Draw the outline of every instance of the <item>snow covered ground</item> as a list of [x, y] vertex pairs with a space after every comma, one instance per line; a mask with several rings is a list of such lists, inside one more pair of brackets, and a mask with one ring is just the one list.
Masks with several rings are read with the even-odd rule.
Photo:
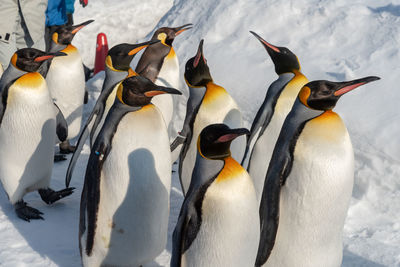
[[[263, 99], [268, 86], [276, 77], [271, 60], [262, 46], [248, 31], [252, 29], [272, 44], [288, 47], [297, 55], [302, 66], [302, 71], [309, 79], [348, 80], [371, 75], [381, 76], [382, 80], [366, 85], [343, 97], [335, 110], [344, 118], [354, 145], [356, 164], [355, 183], [352, 200], [344, 230], [344, 258], [342, 266], [354, 267], [400, 266], [400, 114], [398, 107], [400, 96], [398, 82], [400, 71], [400, 1], [347, 0], [254, 0], [250, 1], [236, 0], [177, 0], [173, 1], [157, 0], [125, 0], [115, 1], [98, 0], [90, 2], [86, 9], [76, 5], [75, 23], [92, 18], [96, 21], [84, 29], [74, 38], [74, 43], [80, 50], [87, 65], [93, 65], [96, 36], [98, 32], [106, 32], [110, 47], [118, 43], [142, 41], [149, 38], [155, 29], [162, 26], [178, 26], [193, 22], [194, 27], [177, 38], [173, 44], [183, 67], [186, 60], [195, 54], [199, 40], [205, 38], [204, 51], [215, 82], [225, 87], [233, 96], [241, 107], [248, 127]], [[28, 194], [24, 200], [45, 213], [45, 221], [24, 222], [17, 218], [5, 195], [0, 193], [0, 266], [79, 266], [78, 234], [79, 200], [89, 149], [86, 145], [72, 180], [72, 185], [77, 188], [73, 195], [52, 206], [45, 205], [36, 193]], [[174, 228], [182, 200], [178, 179], [174, 174], [171, 199], [170, 234]], [[100, 73], [87, 84], [91, 90], [90, 101], [84, 110], [87, 117], [100, 89], [105, 74]], [[52, 188], [63, 189], [65, 172], [69, 162], [54, 164]], [[171, 248], [170, 237], [167, 247], [151, 266], [168, 266]], [[182, 79], [182, 88], [186, 87]]]

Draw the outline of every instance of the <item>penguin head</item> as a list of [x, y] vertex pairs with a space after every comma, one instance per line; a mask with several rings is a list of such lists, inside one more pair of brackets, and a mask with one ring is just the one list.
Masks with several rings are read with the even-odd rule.
[[106, 63], [109, 59], [110, 60], [109, 64], [111, 64], [111, 67], [117, 70], [124, 71], [128, 71], [130, 68], [130, 64], [136, 54], [144, 48], [145, 48], [150, 45], [153, 44], [160, 42], [159, 40], [152, 40], [150, 41], [138, 44], [129, 44], [125, 43], [119, 44], [113, 47], [108, 51], [108, 55], [110, 58], [106, 60]]
[[203, 129], [199, 136], [198, 143], [198, 149], [200, 154], [204, 157], [210, 159], [223, 159], [231, 155], [230, 148], [231, 143], [236, 137], [247, 134], [245, 135], [251, 134], [248, 130], [244, 128], [231, 129], [227, 125], [223, 124], [211, 124]]
[[185, 66], [185, 71], [184, 75], [187, 85], [193, 87], [199, 87], [206, 86], [207, 83], [212, 81], [212, 79], [207, 62], [204, 56], [203, 51], [203, 45], [204, 41], [203, 38], [200, 42], [197, 53], [195, 56], [188, 60]]
[[299, 93], [298, 97], [301, 103], [308, 107], [312, 109], [325, 111], [332, 110], [335, 106], [340, 97], [344, 94], [360, 86], [379, 79], [381, 78], [374, 76], [369, 76], [364, 78], [343, 82], [335, 82], [323, 80], [319, 80], [310, 82], [303, 86]]
[[12, 57], [10, 63], [15, 67], [21, 70], [28, 72], [34, 72], [38, 71], [41, 66], [43, 62], [57, 56], [65, 56], [66, 54], [62, 52], [51, 53], [47, 53], [37, 49], [33, 48], [24, 48], [16, 51]]
[[183, 32], [187, 30], [192, 28], [192, 24], [188, 23], [190, 24], [181, 25], [183, 26], [173, 28], [169, 27], [163, 27], [158, 29], [154, 34], [152, 38], [152, 40], [160, 40], [162, 44], [163, 44], [171, 47], [175, 37], [176, 37]]
[[69, 45], [77, 32], [87, 25], [93, 22], [95, 20], [89, 20], [87, 21], [77, 25], [62, 25], [58, 27], [55, 31], [52, 36], [52, 39], [56, 44]]
[[300, 64], [296, 55], [287, 48], [285, 47], [278, 47], [271, 44], [266, 41], [258, 35], [252, 31], [250, 31], [263, 45], [267, 51], [271, 58], [275, 66], [275, 70], [278, 75], [285, 73], [292, 72], [295, 70], [300, 70]]
[[123, 103], [127, 105], [136, 107], [140, 106], [144, 106], [150, 104], [152, 97], [157, 95], [164, 94], [175, 94], [180, 95], [182, 94], [179, 90], [172, 88], [165, 87], [156, 85], [148, 79], [144, 77], [140, 76], [132, 76], [123, 80], [123, 81], [118, 89], [117, 94], [118, 99]]

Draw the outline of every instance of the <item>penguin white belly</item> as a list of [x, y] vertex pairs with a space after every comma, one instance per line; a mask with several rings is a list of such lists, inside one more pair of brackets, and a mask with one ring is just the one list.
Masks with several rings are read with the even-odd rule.
[[280, 220], [275, 245], [267, 262], [264, 266], [301, 267], [337, 267], [341, 265], [342, 259], [342, 232], [351, 196], [354, 179], [354, 157], [351, 142], [347, 131], [339, 116], [335, 114], [330, 119], [331, 123], [320, 123], [319, 119], [315, 119], [307, 123], [299, 137], [294, 152], [294, 158], [292, 170], [281, 190], [280, 207]]
[[93, 139], [93, 143], [103, 126], [105, 120], [109, 111], [115, 100], [116, 95], [118, 87], [119, 87], [120, 83], [118, 83], [114, 88], [108, 97], [105, 104], [104, 111], [103, 115], [100, 122], [95, 131], [94, 137]]
[[[112, 142], [112, 148], [103, 166], [100, 187], [100, 201], [92, 256], [88, 257], [83, 253], [84, 266], [139, 266], [154, 259], [165, 247], [167, 239], [169, 208], [169, 196], [171, 180], [170, 150], [167, 132], [161, 114], [154, 106], [145, 106], [142, 110], [130, 113], [124, 116], [120, 122]], [[80, 244], [86, 244], [83, 240]]]
[[75, 47], [68, 46], [67, 48], [61, 51], [68, 54], [67, 56], [59, 57], [55, 57], [52, 61], [46, 79], [52, 98], [53, 98], [63, 114], [68, 124], [68, 139], [72, 139], [78, 135], [80, 131], [83, 109], [83, 103], [85, 91], [85, 80], [82, 62], [79, 52]]
[[[177, 89], [179, 88], [179, 65], [177, 57], [168, 55], [164, 60], [163, 64], [155, 83], [156, 84], [161, 86], [170, 87]], [[171, 94], [164, 94], [153, 97], [152, 102], [155, 105], [159, 108], [163, 116], [166, 125], [168, 130], [169, 135], [174, 133], [170, 132], [170, 127], [175, 109], [177, 105], [176, 100]], [[175, 136], [178, 134], [175, 130]], [[170, 139], [172, 140], [172, 136]]]
[[[0, 179], [4, 189], [7, 193], [12, 204], [16, 203], [27, 193], [34, 190], [48, 187], [50, 180], [52, 171], [54, 152], [55, 135], [56, 131], [55, 114], [52, 101], [44, 79], [37, 73], [29, 73], [18, 79], [9, 89], [7, 101], [7, 105], [0, 128]], [[37, 79], [41, 82], [31, 88], [21, 86], [21, 82], [30, 83]]]
[[[192, 138], [185, 157], [182, 162], [182, 170], [181, 179], [186, 194], [189, 187], [196, 158], [198, 137], [203, 129], [210, 124], [221, 123], [225, 123], [231, 128], [238, 128], [242, 127], [242, 116], [234, 100], [226, 93], [215, 98], [211, 101], [209, 101], [204, 98], [202, 103], [198, 111], [192, 130]], [[238, 138], [233, 141], [231, 147], [232, 157], [239, 161], [242, 159], [237, 155], [242, 152], [241, 156], [243, 156], [245, 145], [245, 140]], [[240, 150], [239, 153], [236, 151]]]
[[265, 130], [262, 136], [259, 137], [253, 147], [253, 148], [249, 164], [249, 174], [253, 181], [258, 201], [260, 202], [265, 180], [266, 175], [275, 145], [278, 138], [284, 121], [287, 115], [290, 111], [294, 101], [293, 99], [283, 98], [279, 98], [276, 107], [275, 111], [268, 126]]
[[243, 171], [241, 176], [221, 181], [215, 180], [206, 191], [202, 205], [202, 215], [200, 229], [190, 247], [182, 256], [182, 266], [193, 267], [253, 267], [255, 262], [259, 239], [259, 223], [258, 206], [252, 181], [247, 172]]

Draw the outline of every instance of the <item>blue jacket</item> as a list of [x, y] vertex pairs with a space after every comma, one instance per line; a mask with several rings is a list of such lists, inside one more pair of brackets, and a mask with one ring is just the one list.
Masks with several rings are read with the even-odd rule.
[[68, 22], [67, 16], [67, 13], [73, 14], [74, 12], [74, 1], [76, 0], [48, 0], [48, 4], [46, 12], [46, 26], [49, 26], [62, 25]]

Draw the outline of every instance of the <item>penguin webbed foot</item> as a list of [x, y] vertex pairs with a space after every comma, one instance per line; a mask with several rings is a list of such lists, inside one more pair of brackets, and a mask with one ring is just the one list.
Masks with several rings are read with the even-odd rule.
[[62, 161], [67, 160], [67, 157], [63, 154], [55, 154], [54, 157], [54, 162], [58, 162]]
[[40, 215], [43, 215], [43, 213], [38, 210], [27, 205], [27, 203], [22, 200], [14, 204], [15, 211], [18, 217], [28, 222], [30, 222], [31, 219], [39, 219], [44, 220], [44, 218]]
[[62, 154], [66, 154], [73, 153], [75, 151], [76, 147], [71, 145], [70, 144], [68, 140], [66, 140], [62, 142], [59, 145], [60, 153]]
[[43, 201], [48, 204], [52, 204], [57, 201], [63, 198], [72, 194], [74, 189], [76, 189], [74, 187], [70, 187], [57, 191], [55, 191], [49, 188], [45, 189], [39, 189], [38, 191]]

